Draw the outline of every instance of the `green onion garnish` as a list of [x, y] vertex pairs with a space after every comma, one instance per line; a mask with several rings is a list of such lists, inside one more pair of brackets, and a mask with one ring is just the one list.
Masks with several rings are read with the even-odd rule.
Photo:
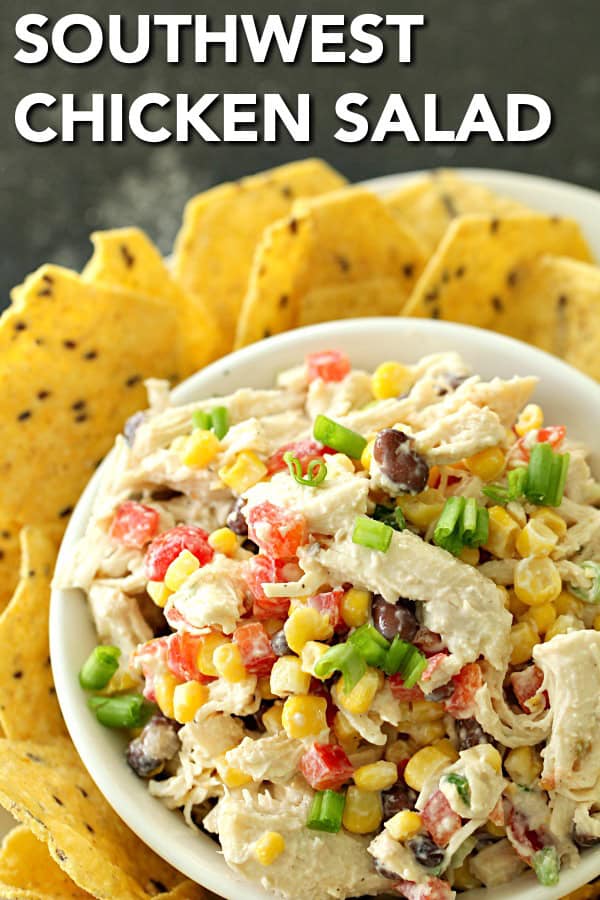
[[518, 500], [524, 495], [527, 478], [527, 467], [519, 466], [519, 467], [509, 471], [507, 477], [507, 486], [496, 484], [488, 485], [482, 489], [482, 493], [498, 504], [504, 505], [512, 501]]
[[557, 884], [559, 879], [560, 863], [560, 859], [557, 851], [554, 846], [547, 846], [533, 854], [532, 860], [532, 865], [538, 880], [543, 886], [553, 886]]
[[222, 406], [218, 406], [213, 408], [211, 412], [212, 424], [212, 429], [216, 437], [220, 440], [225, 437], [229, 429], [228, 414], [227, 408]]
[[83, 665], [79, 674], [79, 681], [82, 688], [86, 690], [102, 690], [108, 683], [118, 669], [121, 652], [118, 647], [105, 645], [96, 646]]
[[310, 829], [332, 833], [336, 833], [340, 831], [342, 824], [342, 819], [345, 803], [345, 794], [331, 790], [316, 791], [306, 824]]
[[299, 484], [306, 486], [316, 487], [323, 483], [327, 474], [327, 467], [324, 461], [318, 457], [308, 462], [306, 475], [303, 475], [301, 461], [291, 451], [287, 451], [283, 457], [284, 462], [288, 465], [289, 472]]
[[594, 604], [600, 602], [600, 564], [593, 561], [586, 561], [581, 564], [582, 571], [593, 581], [589, 589], [577, 588], [570, 584], [569, 591], [585, 602]]
[[212, 417], [206, 410], [195, 410], [192, 415], [192, 424], [195, 429], [210, 430], [212, 426]]
[[369, 665], [381, 668], [384, 668], [387, 653], [390, 648], [390, 642], [382, 635], [377, 630], [372, 624], [365, 624], [356, 629], [350, 636], [348, 640], [358, 651], [363, 658]]
[[377, 504], [373, 513], [372, 518], [385, 524], [398, 531], [403, 531], [406, 527], [406, 523], [404, 515], [400, 507], [389, 507], [381, 504]]
[[359, 434], [323, 415], [318, 415], [315, 420], [313, 430], [313, 437], [326, 446], [345, 454], [354, 459], [359, 459], [367, 443], [366, 439]]
[[141, 694], [123, 694], [110, 697], [90, 697], [87, 704], [94, 712], [99, 722], [103, 725], [110, 728], [138, 728], [145, 724], [154, 710], [154, 706], [146, 701]]
[[533, 504], [556, 507], [562, 502], [570, 458], [569, 454], [556, 454], [549, 443], [538, 443], [531, 449], [529, 466], [512, 469], [508, 474], [508, 486], [490, 485], [483, 488], [483, 493], [497, 503], [505, 504], [524, 497]]
[[479, 506], [474, 498], [452, 497], [447, 499], [435, 529], [433, 537], [434, 543], [457, 557], [464, 547], [477, 547], [486, 542], [488, 538], [489, 526], [489, 514], [486, 508]]
[[319, 678], [328, 678], [336, 671], [341, 672], [344, 680], [344, 693], [349, 693], [366, 672], [366, 663], [363, 657], [350, 642], [335, 645], [325, 652], [316, 663], [314, 669], [315, 675]]
[[455, 773], [450, 773], [443, 777], [446, 781], [454, 786], [460, 798], [465, 805], [465, 806], [469, 807], [471, 802], [471, 793], [469, 783], [465, 776]]
[[393, 533], [393, 528], [386, 524], [364, 516], [358, 516], [355, 520], [354, 530], [352, 536], [352, 542], [384, 553], [388, 551], [391, 541]]
[[[402, 678], [404, 687], [410, 689], [416, 685], [427, 666], [427, 660], [423, 653], [410, 643], [397, 638], [398, 642], [403, 644], [403, 655], [396, 671], [390, 674], [400, 674]], [[391, 662], [395, 663], [399, 656], [399, 650], [396, 650], [394, 656], [390, 657]]]

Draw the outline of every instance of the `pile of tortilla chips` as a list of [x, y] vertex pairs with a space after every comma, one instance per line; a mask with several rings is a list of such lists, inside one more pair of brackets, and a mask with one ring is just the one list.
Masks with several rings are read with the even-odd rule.
[[[47, 646], [51, 578], [60, 539], [78, 497], [129, 416], [145, 405], [145, 379], [162, 378], [177, 382], [232, 349], [303, 324], [365, 315], [406, 315], [452, 320], [489, 328], [530, 341], [600, 380], [600, 276], [577, 222], [544, 215], [445, 170], [424, 176], [384, 198], [346, 184], [345, 179], [320, 160], [307, 160], [212, 189], [190, 200], [169, 266], [143, 231], [127, 228], [93, 234], [93, 255], [81, 274], [45, 264], [12, 292], [12, 304], [0, 319], [0, 627], [0, 803], [20, 822], [0, 846], [0, 898], [28, 900], [144, 900], [151, 897], [192, 900], [209, 896], [162, 861], [126, 828], [93, 784], [69, 740], [55, 694]], [[599, 896], [594, 885], [581, 898]]]

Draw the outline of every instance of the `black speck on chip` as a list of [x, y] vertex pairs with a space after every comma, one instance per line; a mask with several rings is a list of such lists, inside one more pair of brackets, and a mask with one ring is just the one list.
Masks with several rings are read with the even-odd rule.
[[288, 199], [292, 199], [294, 197], [294, 193], [292, 188], [288, 185], [283, 185], [281, 188], [281, 195]]
[[19, 421], [24, 421], [28, 419], [32, 416], [32, 412], [29, 410], [25, 410], [18, 414], [17, 419]]
[[0, 561], [1, 561], [5, 558], [5, 554], [4, 550], [0, 549]]
[[268, 329], [264, 329], [263, 333], [263, 337], [266, 338], [270, 337], [272, 334], [271, 330], [267, 328]]
[[430, 303], [435, 301], [438, 297], [438, 289], [434, 289], [426, 293], [424, 299], [426, 303]]
[[138, 374], [135, 374], [126, 379], [125, 384], [126, 387], [133, 387], [141, 382], [142, 376]]
[[447, 213], [450, 218], [454, 218], [458, 215], [458, 211], [451, 195], [446, 193], [440, 194], [440, 199], [446, 209]]
[[95, 832], [93, 827], [87, 823], [84, 823], [87, 830], [92, 834], [96, 833]]
[[83, 359], [86, 360], [92, 360], [96, 359], [98, 355], [98, 351], [96, 350], [88, 350], [90, 351], [86, 351], [83, 355]]
[[156, 879], [150, 878], [150, 884], [155, 888], [157, 892], [162, 893], [167, 893], [168, 889], [163, 883]]
[[55, 851], [57, 856], [63, 862], [67, 860], [67, 855], [64, 851], [57, 847]]
[[83, 797], [86, 798], [88, 797], [88, 793], [85, 789], [78, 785], [76, 785], [77, 788]]
[[516, 270], [512, 270], [507, 274], [506, 279], [507, 285], [510, 287], [514, 287], [518, 280], [518, 274]]
[[68, 506], [59, 511], [59, 518], [66, 518], [70, 516], [73, 511], [73, 507], [72, 506]]
[[493, 235], [494, 234], [499, 230], [500, 224], [500, 219], [498, 218], [493, 218], [490, 222], [490, 231]]
[[345, 257], [341, 255], [337, 255], [336, 260], [342, 272], [347, 272], [351, 269], [351, 264], [349, 260]]
[[75, 423], [81, 423], [87, 421], [88, 417], [88, 413], [82, 412], [77, 414], [74, 418]]
[[441, 278], [442, 283], [447, 283], [450, 279], [450, 274], [448, 270], [444, 270], [442, 273]]
[[289, 223], [289, 229], [292, 234], [296, 234], [298, 230], [298, 221], [294, 218], [292, 218]]
[[23, 676], [23, 671], [21, 670], [17, 670], [12, 673], [12, 677], [17, 680], [20, 680]]
[[40, 756], [31, 752], [27, 752], [26, 755], [30, 760], [31, 761], [37, 763], [43, 763], [44, 761]]
[[500, 297], [494, 295], [491, 299], [491, 304], [494, 310], [501, 313], [504, 309], [504, 305]]
[[42, 401], [48, 398], [49, 397], [51, 392], [47, 390], [43, 389], [43, 390], [38, 391], [37, 396], [38, 400]]
[[43, 288], [37, 292], [37, 296], [43, 297], [46, 296], [51, 296], [52, 294], [52, 289], [49, 287], [45, 287]]
[[37, 346], [41, 346], [45, 343], [43, 339], [38, 337], [39, 338], [35, 338], [35, 343]]
[[440, 319], [441, 315], [441, 311], [440, 311], [439, 307], [435, 306], [437, 307], [432, 308], [430, 315], [431, 319]]
[[559, 309], [563, 309], [567, 306], [568, 302], [568, 297], [563, 294], [559, 296], [557, 301], [557, 305]]
[[121, 244], [119, 249], [123, 259], [124, 263], [127, 268], [132, 268], [134, 264], [135, 260], [129, 249], [126, 244]]
[[28, 572], [28, 577], [31, 578], [35, 577], [36, 573], [35, 569], [30, 569]]
[[52, 796], [54, 800], [59, 806], [63, 806], [64, 805], [62, 800], [56, 795], [53, 794]]
[[86, 401], [83, 399], [81, 399], [76, 401], [72, 404], [71, 409], [74, 411], [80, 411], [84, 409], [86, 405]]
[[23, 331], [27, 329], [27, 325], [26, 322], [20, 320], [15, 323], [13, 327], [15, 331], [19, 332]]
[[288, 295], [281, 295], [279, 299], [279, 303], [278, 304], [281, 309], [283, 309], [287, 307], [289, 300], [289, 299]]
[[46, 273], [42, 276], [42, 280], [48, 284], [54, 284], [54, 278], [48, 274]]
[[403, 275], [407, 278], [412, 278], [414, 274], [414, 264], [410, 263], [406, 263], [403, 267]]
[[70, 339], [65, 339], [67, 340], [63, 340], [63, 346], [67, 349], [72, 350], [76, 349], [77, 345], [78, 344], [74, 341]]
[[457, 278], [461, 278], [464, 276], [465, 272], [465, 267], [461, 265], [455, 271], [455, 277]]
[[551, 215], [549, 221], [553, 224], [558, 224], [561, 220], [561, 216], [557, 215]]

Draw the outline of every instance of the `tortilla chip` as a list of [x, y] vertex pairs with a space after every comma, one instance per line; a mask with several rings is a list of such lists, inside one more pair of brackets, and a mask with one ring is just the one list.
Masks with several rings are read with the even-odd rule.
[[424, 257], [420, 246], [411, 233], [398, 224], [379, 198], [362, 188], [350, 188], [309, 201], [299, 201], [294, 207], [292, 216], [277, 223], [268, 229], [255, 257], [248, 290], [240, 317], [236, 345], [241, 346], [299, 325], [357, 315], [376, 315], [384, 312], [398, 314], [410, 295], [424, 264]]
[[246, 291], [254, 253], [266, 227], [288, 214], [295, 199], [319, 195], [339, 188], [345, 184], [345, 179], [320, 160], [310, 159], [293, 163], [231, 183], [220, 185], [191, 199], [186, 206], [183, 223], [174, 248], [174, 275], [185, 290], [198, 297], [217, 314], [222, 333], [221, 353], [228, 352], [232, 347], [238, 316]]
[[520, 332], [516, 327], [514, 335], [560, 357], [592, 377], [600, 381], [600, 268], [570, 259], [550, 256], [538, 259], [520, 271], [514, 287], [514, 297], [510, 304], [520, 311]]
[[43, 741], [67, 734], [54, 689], [49, 654], [48, 621], [50, 598], [50, 583], [55, 562], [57, 542], [41, 529], [31, 526], [21, 531], [21, 560], [20, 580], [14, 595], [0, 619], [0, 722], [6, 737], [16, 740], [27, 739]]
[[488, 216], [465, 216], [452, 223], [434, 256], [430, 259], [404, 311], [403, 315], [437, 318], [459, 322], [512, 334], [519, 325], [522, 314], [513, 299], [513, 285], [521, 268], [544, 254], [558, 254], [585, 261], [591, 260], [590, 251], [577, 223], [571, 220], [531, 213], [502, 219]]
[[155, 854], [130, 831], [113, 811], [90, 778], [69, 741], [57, 738], [52, 745], [0, 740], [0, 803], [47, 845], [51, 857], [76, 885], [96, 897], [108, 900], [145, 900], [150, 896], [168, 892], [182, 881], [182, 876]]
[[143, 379], [150, 376], [171, 378], [177, 374], [178, 338], [174, 312], [166, 304], [127, 291], [85, 283], [77, 274], [56, 266], [44, 266], [27, 279], [0, 320], [0, 477], [2, 481], [2, 513], [25, 524], [64, 523], [83, 488], [130, 414], [147, 405]]
[[434, 252], [452, 221], [459, 216], [472, 214], [491, 215], [498, 217], [528, 212], [527, 207], [511, 199], [497, 195], [482, 185], [463, 179], [458, 172], [450, 170], [437, 170], [402, 187], [386, 197], [388, 207], [401, 223], [411, 227], [430, 255]]
[[49, 855], [46, 845], [33, 836], [30, 830], [24, 826], [19, 826], [10, 832], [4, 840], [0, 849], [0, 896], [5, 900], [93, 900], [92, 895], [78, 888], [56, 864]]
[[93, 233], [91, 237], [94, 247], [94, 253], [82, 273], [82, 278], [90, 283], [112, 285], [168, 302], [176, 312], [182, 345], [181, 376], [186, 377], [216, 358], [220, 341], [216, 319], [206, 302], [201, 298], [185, 293], [173, 278], [159, 251], [144, 232], [136, 228], [125, 228]]
[[0, 613], [4, 610], [14, 592], [18, 581], [20, 560], [19, 525], [14, 521], [0, 515]]

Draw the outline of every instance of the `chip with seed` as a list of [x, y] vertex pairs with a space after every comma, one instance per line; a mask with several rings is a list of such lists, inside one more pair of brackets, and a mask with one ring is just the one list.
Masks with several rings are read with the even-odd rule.
[[400, 225], [378, 197], [363, 188], [349, 188], [309, 201], [297, 201], [290, 217], [280, 221], [267, 230], [256, 255], [239, 323], [236, 344], [241, 346], [299, 325], [360, 315], [399, 314], [411, 293], [424, 264], [424, 256], [420, 245], [411, 233]]
[[203, 297], [185, 292], [175, 281], [158, 249], [144, 232], [136, 228], [125, 228], [92, 233], [94, 253], [81, 274], [84, 280], [96, 284], [114, 285], [137, 293], [156, 298], [171, 305], [176, 314], [181, 340], [181, 376], [186, 377], [201, 368], [216, 357], [220, 341], [220, 337], [215, 315]]
[[179, 348], [176, 316], [167, 303], [118, 288], [87, 283], [73, 272], [56, 266], [44, 266], [31, 275], [14, 295], [13, 305], [0, 318], [0, 477], [2, 481], [2, 510], [5, 516], [24, 523], [65, 523], [81, 492], [129, 415], [146, 404], [143, 380], [149, 376], [172, 378], [178, 375]]
[[187, 204], [182, 227], [178, 235], [174, 252], [174, 275], [183, 288], [191, 294], [202, 299], [217, 315], [222, 334], [221, 354], [232, 348], [238, 317], [246, 289], [255, 250], [268, 226], [288, 214], [296, 198], [315, 196], [340, 188], [346, 180], [321, 160], [309, 159], [257, 174], [234, 183], [223, 184], [193, 198]]
[[19, 526], [15, 521], [0, 515], [0, 614], [8, 603], [14, 591], [18, 581], [20, 557]]

